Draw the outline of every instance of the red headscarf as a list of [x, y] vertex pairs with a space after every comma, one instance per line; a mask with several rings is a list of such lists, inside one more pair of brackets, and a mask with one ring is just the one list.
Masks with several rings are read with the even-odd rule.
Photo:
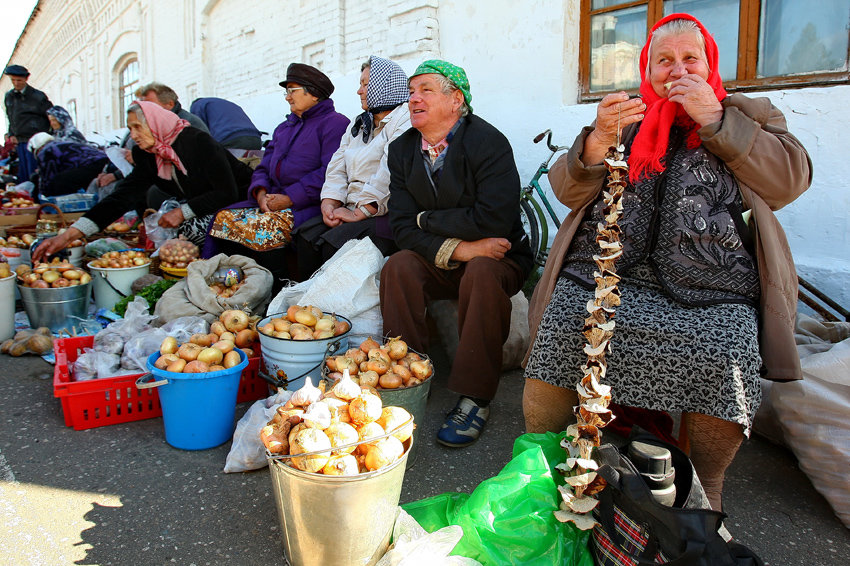
[[172, 180], [172, 165], [176, 166], [184, 175], [188, 172], [171, 145], [183, 129], [190, 126], [189, 122], [180, 118], [174, 113], [151, 101], [135, 101], [141, 108], [147, 123], [153, 135], [156, 144], [149, 150], [156, 155], [157, 173], [160, 178]]
[[687, 131], [686, 146], [691, 149], [699, 146], [701, 141], [696, 131], [701, 127], [691, 119], [680, 104], [669, 100], [656, 94], [646, 74], [649, 49], [654, 31], [671, 20], [683, 19], [695, 22], [704, 38], [706, 56], [710, 72], [707, 82], [713, 89], [719, 102], [727, 96], [718, 71], [718, 51], [716, 43], [713, 38], [699, 21], [689, 14], [677, 13], [665, 17], [654, 25], [642, 50], [639, 61], [641, 78], [640, 93], [647, 108], [638, 133], [634, 139], [628, 161], [630, 170], [629, 175], [631, 181], [635, 182], [642, 176], [646, 176], [663, 171], [665, 167], [661, 161], [667, 152], [670, 129], [674, 123], [682, 127]]

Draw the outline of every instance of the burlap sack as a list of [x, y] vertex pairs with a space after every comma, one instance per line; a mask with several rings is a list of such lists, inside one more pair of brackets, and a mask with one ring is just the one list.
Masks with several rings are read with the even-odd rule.
[[[241, 309], [258, 314], [262, 314], [271, 297], [273, 277], [270, 271], [260, 266], [253, 260], [245, 256], [220, 254], [206, 260], [189, 263], [186, 277], [165, 292], [157, 303], [155, 313], [163, 323], [185, 316], [199, 316], [210, 322], [218, 318], [223, 311], [230, 309]], [[222, 298], [209, 288], [213, 276], [220, 267], [238, 267], [242, 269], [245, 282], [230, 298]]]

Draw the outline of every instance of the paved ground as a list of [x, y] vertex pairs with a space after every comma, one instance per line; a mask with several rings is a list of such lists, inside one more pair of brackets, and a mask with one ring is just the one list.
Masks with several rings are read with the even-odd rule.
[[[0, 565], [36, 565], [283, 564], [280, 533], [268, 469], [236, 475], [221, 472], [230, 444], [200, 452], [180, 451], [165, 444], [161, 418], [76, 432], [64, 426], [59, 400], [52, 396], [52, 367], [38, 358], [0, 356], [0, 558]], [[815, 491], [790, 452], [756, 437], [744, 444], [728, 475], [725, 494], [729, 527], [734, 536], [757, 551], [769, 565], [792, 566], [846, 564], [850, 555], [850, 532], [836, 519], [825, 500]], [[521, 409], [522, 376], [518, 370], [505, 374], [487, 432], [477, 444], [465, 450], [448, 450], [432, 441], [444, 413], [454, 404], [439, 376], [434, 385], [417, 462], [406, 474], [401, 498], [403, 503], [449, 491], [468, 491], [497, 472], [509, 460], [513, 440], [523, 432]], [[238, 406], [237, 418], [249, 407], [245, 404]], [[446, 361], [437, 359], [439, 369]]]

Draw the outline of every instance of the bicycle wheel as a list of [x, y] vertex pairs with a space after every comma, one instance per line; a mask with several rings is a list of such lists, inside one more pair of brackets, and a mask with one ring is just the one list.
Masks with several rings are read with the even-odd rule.
[[524, 230], [529, 237], [529, 242], [533, 255], [535, 263], [540, 264], [541, 252], [541, 236], [539, 220], [533, 205], [528, 199], [521, 199], [520, 204], [520, 214]]

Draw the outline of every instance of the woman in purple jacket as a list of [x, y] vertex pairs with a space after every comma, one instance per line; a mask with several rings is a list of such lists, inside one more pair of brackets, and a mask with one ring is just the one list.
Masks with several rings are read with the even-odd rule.
[[[335, 88], [329, 78], [316, 68], [302, 63], [293, 63], [288, 66], [286, 79], [279, 84], [286, 89], [286, 98], [291, 110], [285, 121], [277, 127], [260, 163], [254, 172], [248, 192], [248, 200], [232, 205], [228, 209], [244, 209], [257, 208], [263, 213], [291, 210], [295, 230], [306, 220], [320, 215], [320, 194], [327, 166], [348, 126], [349, 119], [335, 111], [333, 102], [329, 97]], [[272, 250], [258, 242], [243, 239], [243, 243], [237, 243], [238, 237], [227, 240], [209, 236], [204, 247], [204, 256], [209, 257], [218, 251], [230, 254], [246, 255], [255, 259], [279, 278], [299, 279], [292, 255], [293, 248], [297, 254], [298, 237], [292, 245], [283, 240]], [[221, 235], [221, 230], [212, 229], [214, 234]]]

